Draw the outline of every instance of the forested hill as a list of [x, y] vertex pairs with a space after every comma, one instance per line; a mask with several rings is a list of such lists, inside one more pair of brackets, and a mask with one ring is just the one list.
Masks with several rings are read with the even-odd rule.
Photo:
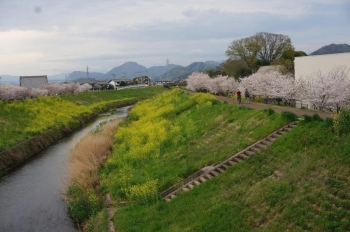
[[328, 54], [341, 53], [350, 52], [350, 45], [346, 44], [332, 44], [324, 46], [317, 50], [311, 53], [310, 55], [317, 55]]

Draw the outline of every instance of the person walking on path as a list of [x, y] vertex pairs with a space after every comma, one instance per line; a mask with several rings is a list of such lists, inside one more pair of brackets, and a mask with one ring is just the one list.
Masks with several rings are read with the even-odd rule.
[[237, 99], [240, 105], [241, 101], [241, 93], [239, 89], [238, 88], [236, 93], [237, 95]]
[[249, 89], [245, 89], [245, 93], [246, 103], [250, 103], [250, 94], [248, 90]]

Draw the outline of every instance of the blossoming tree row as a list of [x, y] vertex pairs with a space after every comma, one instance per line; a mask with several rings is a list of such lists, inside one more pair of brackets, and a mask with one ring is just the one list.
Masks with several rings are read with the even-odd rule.
[[82, 85], [75, 83], [69, 83], [67, 84], [55, 84], [42, 86], [40, 89], [24, 87], [19, 86], [7, 85], [0, 85], [0, 100], [5, 100], [7, 101], [16, 100], [41, 96], [56, 95], [65, 94], [69, 94], [85, 92], [89, 91], [91, 89], [91, 85], [86, 83]]
[[227, 76], [218, 76], [214, 78], [210, 78], [206, 73], [194, 73], [188, 77], [188, 81], [187, 88], [193, 91], [202, 92], [209, 92], [218, 95], [234, 95], [237, 89], [243, 91], [247, 88], [252, 96], [259, 96], [268, 99], [278, 99], [287, 102], [292, 102], [298, 100], [304, 100], [309, 102], [313, 108], [320, 110], [333, 111], [339, 111], [342, 107], [350, 105], [350, 70], [345, 67], [336, 67], [327, 73], [316, 72], [307, 77], [302, 77], [296, 81], [291, 75], [284, 75], [276, 71], [272, 71], [264, 73], [257, 72], [245, 78], [242, 78], [238, 81]]

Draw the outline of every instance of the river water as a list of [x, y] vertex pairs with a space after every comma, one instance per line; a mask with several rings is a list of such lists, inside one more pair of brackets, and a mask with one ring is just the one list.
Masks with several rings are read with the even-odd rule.
[[0, 180], [0, 232], [19, 232], [26, 231], [34, 232], [39, 231], [56, 232], [66, 232], [77, 231], [73, 222], [69, 217], [67, 213], [67, 208], [63, 199], [63, 195], [68, 178], [65, 171], [68, 158], [68, 151], [83, 137], [98, 126], [101, 122], [117, 118], [122, 118], [127, 116], [127, 111], [129, 107], [118, 108], [118, 113], [107, 116], [101, 116], [83, 128], [75, 132], [70, 136], [60, 140], [55, 144], [41, 152], [32, 159]]

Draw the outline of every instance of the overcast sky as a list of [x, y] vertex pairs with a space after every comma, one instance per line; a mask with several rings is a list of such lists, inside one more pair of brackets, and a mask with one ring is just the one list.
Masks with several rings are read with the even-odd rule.
[[48, 0], [0, 0], [0, 74], [17, 75], [50, 75], [75, 71], [85, 71], [88, 65], [91, 72], [106, 72], [128, 61], [134, 61], [146, 67], [166, 65], [166, 58], [172, 63], [186, 66], [195, 61], [222, 61], [226, 59], [225, 51], [230, 43], [234, 40], [250, 36], [258, 32], [267, 32], [288, 35], [291, 39], [295, 49], [310, 53], [323, 46], [333, 43], [350, 43], [350, 0], [183, 0], [62, 0], [58, 1]]

